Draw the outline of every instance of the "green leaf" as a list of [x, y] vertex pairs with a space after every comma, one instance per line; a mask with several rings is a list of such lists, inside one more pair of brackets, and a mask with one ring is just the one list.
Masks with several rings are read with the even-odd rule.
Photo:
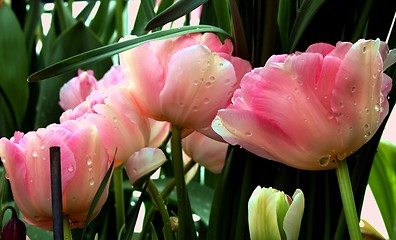
[[395, 217], [396, 208], [396, 146], [388, 142], [380, 142], [378, 146], [377, 153], [374, 159], [369, 179], [369, 184], [379, 208], [387, 230], [390, 239], [396, 239], [396, 215]]
[[151, 19], [155, 16], [154, 7], [154, 2], [150, 0], [151, 1], [142, 1], [139, 7], [137, 15], [135, 21], [133, 29], [132, 28], [131, 34], [134, 35], [140, 36], [148, 33], [148, 31], [146, 31], [144, 27], [149, 21]]
[[[10, 7], [4, 4], [0, 9], [0, 86], [4, 92], [4, 96], [0, 98], [1, 106], [8, 105], [4, 102], [6, 97], [9, 100], [10, 106], [9, 112], [13, 112], [16, 116], [9, 118], [11, 119], [15, 118], [15, 122], [10, 126], [19, 127], [23, 119], [27, 105], [28, 97], [29, 93], [26, 78], [28, 75], [28, 58], [24, 34], [20, 26], [16, 17]], [[11, 128], [10, 130], [16, 130]]]
[[66, 30], [70, 27], [75, 23], [75, 19], [73, 18], [71, 13], [69, 9], [65, 6], [62, 0], [55, 0], [55, 7], [54, 11], [56, 11], [61, 29], [62, 32]]
[[[80, 12], [76, 18], [84, 21], [85, 23], [86, 21], [91, 13], [92, 13], [93, 8], [95, 7], [96, 1], [88, 1], [87, 7], [86, 5], [83, 10]], [[102, 4], [102, 1], [101, 2]]]
[[204, 25], [200, 25], [198, 26], [190, 26], [160, 31], [125, 41], [112, 44], [94, 49], [63, 60], [51, 66], [33, 74], [28, 79], [29, 82], [34, 82], [54, 77], [77, 69], [99, 61], [142, 44], [146, 42], [174, 37], [185, 34], [199, 32], [215, 32], [228, 35], [224, 30], [216, 27]]
[[84, 239], [84, 235], [94, 210], [98, 202], [108, 183], [111, 177], [113, 170], [115, 159], [116, 154], [114, 154], [114, 158], [100, 185], [93, 199], [89, 210], [86, 218], [82, 234], [82, 240]]
[[175, 3], [171, 6], [159, 14], [154, 18], [150, 20], [148, 24], [146, 25], [145, 30], [151, 30], [155, 28], [163, 26], [165, 24], [175, 20], [181, 17], [190, 13], [190, 12], [198, 7], [203, 4], [207, 2], [207, 0], [199, 0], [195, 1], [187, 0], [180, 0]]
[[304, 2], [303, 0], [301, 7], [298, 11], [299, 12], [297, 16], [291, 31], [289, 40], [288, 49], [287, 47], [288, 51], [289, 52], [293, 51], [301, 37], [306, 28], [316, 13], [324, 3], [327, 0], [305, 0]]
[[[101, 46], [100, 42], [96, 37], [83, 23], [79, 21], [67, 31], [60, 35], [55, 42], [49, 52], [51, 53], [49, 60], [50, 64], [61, 60], [67, 57]], [[77, 75], [76, 72], [65, 76], [58, 77], [52, 81], [42, 82], [40, 84], [40, 93], [37, 105], [37, 111], [38, 113], [35, 120], [35, 128], [44, 127], [52, 123], [59, 121], [59, 117], [63, 110], [58, 106], [59, 98], [59, 90], [63, 85], [64, 83]], [[103, 62], [99, 62], [89, 66], [90, 69], [94, 70], [95, 75], [98, 79], [109, 69], [112, 64], [111, 60], [109, 59]], [[79, 39], [85, 39], [82, 41], [76, 41], [76, 36], [79, 36]]]

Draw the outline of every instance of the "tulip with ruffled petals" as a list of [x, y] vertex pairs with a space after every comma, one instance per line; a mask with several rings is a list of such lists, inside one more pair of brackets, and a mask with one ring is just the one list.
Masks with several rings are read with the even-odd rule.
[[[71, 120], [60, 124], [53, 124], [44, 129], [39, 129], [35, 132], [29, 132], [25, 134], [17, 131], [12, 139], [0, 138], [0, 156], [5, 168], [7, 176], [10, 182], [14, 199], [24, 218], [31, 225], [50, 230], [52, 229], [52, 220], [49, 147], [54, 146], [59, 146], [61, 150], [61, 156], [63, 216], [69, 219], [70, 227], [83, 227], [93, 199], [110, 165], [109, 159], [96, 127], [88, 122]], [[108, 188], [106, 188], [99, 200], [93, 213], [92, 219], [98, 214], [108, 196]]]
[[339, 42], [335, 47], [331, 45], [322, 43], [311, 45], [306, 52], [287, 55], [280, 55], [272, 56], [263, 68], [257, 68], [245, 75], [241, 82], [241, 88], [235, 91], [231, 105], [226, 109], [220, 110], [212, 125], [213, 129], [228, 142], [234, 145], [238, 144], [257, 155], [278, 161], [299, 169], [316, 170], [336, 168], [338, 160], [343, 160], [358, 149], [372, 137], [388, 112], [388, 105], [387, 96], [391, 87], [391, 78], [382, 72], [396, 60], [389, 55], [385, 43], [375, 40], [360, 40], [354, 44], [346, 42]]
[[304, 197], [303, 192], [299, 189], [296, 190], [292, 199], [287, 195], [282, 192], [272, 188], [261, 188], [259, 185], [254, 191], [251, 196], [248, 203], [248, 219], [250, 236], [252, 240], [271, 239], [278, 239], [297, 240], [299, 235], [300, 227], [304, 211]]
[[184, 152], [196, 162], [202, 165], [206, 168], [214, 173], [220, 173], [224, 166], [228, 145], [228, 144], [214, 140], [198, 132], [193, 132], [182, 140], [182, 144]]
[[92, 92], [85, 102], [82, 103], [74, 109], [64, 112], [60, 119], [62, 122], [72, 119], [84, 119], [94, 124], [98, 127], [99, 132], [110, 157], [113, 158], [117, 148], [115, 167], [123, 165], [133, 153], [148, 145], [150, 138], [150, 125], [148, 118], [140, 114], [135, 106], [133, 98], [130, 94], [127, 86], [118, 86], [116, 90], [109, 93], [104, 93], [101, 91], [96, 91]]
[[227, 105], [242, 76], [251, 69], [250, 65], [247, 61], [231, 56], [233, 48], [231, 41], [227, 39], [223, 45], [218, 37], [211, 33], [202, 34], [197, 32], [196, 34], [184, 35], [176, 38], [150, 42], [124, 52], [120, 54], [120, 62], [131, 85], [131, 89], [139, 107], [144, 114], [157, 120], [166, 121], [181, 127], [193, 129], [208, 127], [219, 109]]

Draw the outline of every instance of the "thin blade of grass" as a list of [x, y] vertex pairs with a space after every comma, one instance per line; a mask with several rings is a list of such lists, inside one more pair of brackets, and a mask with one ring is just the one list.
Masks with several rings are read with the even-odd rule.
[[95, 62], [101, 61], [114, 55], [140, 45], [148, 41], [164, 39], [174, 37], [185, 34], [199, 32], [214, 32], [229, 35], [228, 33], [221, 29], [213, 26], [205, 25], [200, 25], [196, 26], [186, 26], [178, 28], [160, 31], [132, 39], [108, 45], [85, 52], [66, 59], [39, 71], [28, 77], [28, 82], [35, 82], [64, 74]]

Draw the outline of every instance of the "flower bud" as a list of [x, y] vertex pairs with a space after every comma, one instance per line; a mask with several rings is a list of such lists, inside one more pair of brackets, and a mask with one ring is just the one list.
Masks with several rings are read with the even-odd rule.
[[251, 196], [248, 203], [248, 216], [250, 236], [252, 240], [261, 239], [286, 239], [290, 240], [294, 239], [298, 239], [299, 231], [304, 209], [304, 196], [301, 190], [297, 189], [294, 194], [292, 199], [287, 195], [282, 192], [272, 188], [261, 188], [259, 185], [254, 191]]
[[7, 208], [12, 210], [12, 216], [10, 220], [4, 225], [2, 233], [2, 240], [25, 240], [26, 238], [27, 231], [24, 222], [18, 219], [15, 209], [11, 207]]

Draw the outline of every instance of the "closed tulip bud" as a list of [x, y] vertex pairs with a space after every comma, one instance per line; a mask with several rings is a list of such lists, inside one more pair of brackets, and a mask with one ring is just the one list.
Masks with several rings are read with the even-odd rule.
[[248, 217], [250, 236], [252, 240], [269, 239], [285, 239], [289, 240], [298, 239], [299, 232], [304, 209], [304, 196], [301, 190], [297, 189], [294, 194], [292, 199], [287, 195], [282, 192], [272, 188], [262, 188], [258, 186], [254, 191], [251, 196], [248, 203]]
[[26, 227], [23, 221], [19, 220], [19, 219], [14, 208], [10, 207], [4, 209], [10, 209], [12, 212], [12, 216], [10, 220], [4, 225], [2, 233], [2, 240], [24, 240], [27, 238], [26, 234], [27, 232]]

